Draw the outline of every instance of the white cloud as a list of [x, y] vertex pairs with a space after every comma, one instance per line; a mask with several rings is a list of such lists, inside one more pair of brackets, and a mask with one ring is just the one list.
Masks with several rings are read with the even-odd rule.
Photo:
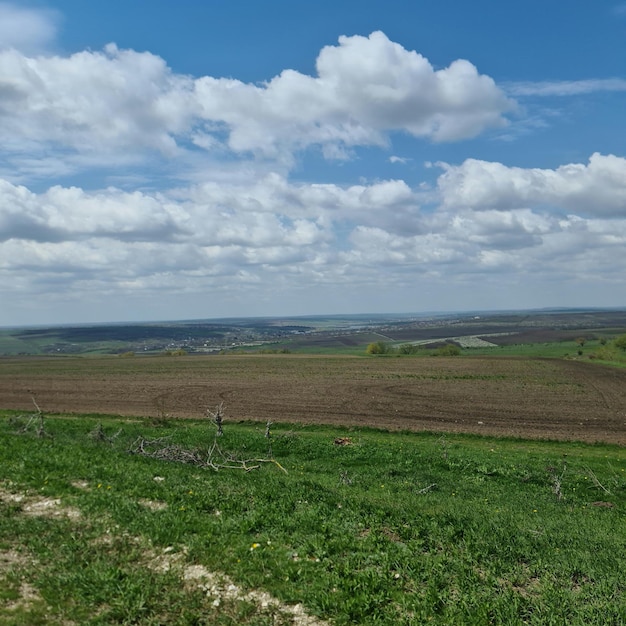
[[592, 79], [573, 81], [558, 81], [524, 82], [512, 83], [503, 86], [507, 92], [516, 97], [525, 96], [569, 96], [593, 93], [598, 92], [621, 92], [626, 91], [626, 79], [618, 78], [610, 78], [608, 79]]
[[171, 73], [162, 59], [149, 53], [121, 51], [111, 44], [103, 53], [81, 52], [66, 58], [56, 56], [29, 58], [14, 50], [0, 52], [0, 137], [9, 152], [34, 156], [38, 150], [74, 150], [85, 157], [84, 165], [89, 166], [89, 159], [98, 160], [98, 155], [103, 151], [105, 163], [113, 150], [116, 155], [125, 151], [135, 154], [143, 149], [156, 150], [168, 156], [175, 155], [177, 148], [174, 136], [188, 129], [193, 113], [192, 80]]
[[588, 164], [573, 163], [561, 166], [556, 169], [526, 169], [506, 166], [500, 163], [468, 159], [459, 166], [440, 164], [446, 171], [437, 180], [445, 207], [466, 207], [478, 210], [491, 209], [512, 209], [535, 205], [555, 207], [565, 211], [593, 216], [626, 216], [626, 158], [595, 153], [590, 158]]
[[436, 141], [458, 141], [507, 124], [505, 114], [515, 107], [489, 76], [481, 75], [469, 61], [459, 60], [436, 72], [424, 57], [389, 40], [381, 31], [368, 36], [340, 37], [339, 45], [322, 48], [317, 60], [317, 77], [286, 70], [262, 86], [208, 76], [196, 78], [173, 73], [162, 58], [149, 53], [121, 50], [111, 43], [103, 52], [84, 51], [69, 56], [29, 57], [14, 49], [0, 50], [0, 136], [9, 166], [19, 164], [21, 171], [36, 173], [36, 160], [45, 156], [53, 173], [55, 156], [76, 169], [112, 164], [118, 155], [140, 162], [150, 153], [158, 158], [179, 158], [189, 151], [231, 151], [241, 156], [247, 153], [289, 164], [294, 151], [319, 145], [327, 158], [348, 158], [352, 147], [363, 145], [385, 145], [391, 132], [398, 131]]
[[13, 48], [28, 54], [37, 54], [48, 48], [55, 40], [59, 18], [58, 14], [52, 10], [31, 9], [18, 6], [12, 3], [0, 2], [0, 49]]
[[400, 131], [438, 141], [453, 141], [475, 136], [487, 129], [506, 125], [505, 114], [515, 107], [488, 76], [480, 75], [472, 64], [463, 60], [454, 61], [448, 68], [436, 71], [424, 57], [391, 41], [380, 31], [368, 36], [339, 37], [339, 46], [327, 46], [321, 50], [316, 63], [317, 76], [313, 77], [288, 69], [264, 85], [254, 86], [237, 81], [205, 77], [197, 81], [197, 91], [205, 118], [225, 123], [231, 130], [229, 144], [233, 150], [259, 152], [273, 156], [283, 145], [291, 149], [312, 144], [331, 146], [383, 145], [388, 131]]
[[[524, 276], [539, 280], [573, 280], [580, 275], [620, 283], [626, 271], [626, 221], [615, 207], [623, 205], [623, 158], [592, 155], [588, 165], [568, 165], [552, 170], [510, 168], [498, 163], [471, 161], [448, 168], [439, 178], [440, 207], [425, 212], [419, 207], [420, 194], [400, 179], [350, 186], [292, 183], [276, 173], [244, 182], [216, 181], [165, 192], [126, 192], [113, 188], [94, 192], [56, 186], [40, 193], [1, 180], [0, 185], [0, 271], [4, 294], [28, 293], [28, 289], [56, 298], [59, 293], [105, 294], [123, 298], [162, 293], [176, 294], [227, 293], [234, 299], [239, 288], [262, 299], [266, 293], [333, 289], [342, 290], [345, 298], [375, 283], [409, 291], [415, 284], [456, 283], [463, 280], [518, 281]], [[594, 212], [582, 201], [600, 193]], [[552, 205], [567, 206], [567, 212], [552, 210]]]

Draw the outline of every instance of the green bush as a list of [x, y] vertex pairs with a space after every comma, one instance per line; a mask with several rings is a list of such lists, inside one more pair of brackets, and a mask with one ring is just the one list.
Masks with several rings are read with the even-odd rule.
[[391, 351], [391, 347], [386, 342], [381, 341], [371, 343], [367, 346], [366, 353], [369, 354], [374, 355], [389, 354]]
[[613, 343], [615, 347], [616, 347], [624, 351], [626, 351], [626, 334], [624, 334], [615, 339]]
[[168, 350], [164, 352], [165, 357], [166, 356], [175, 356], [173, 357], [184, 356], [188, 354], [188, 353], [185, 349], [181, 348], [177, 348], [179, 349]]
[[446, 343], [445, 345], [441, 346], [435, 350], [434, 355], [437, 356], [456, 356], [461, 354], [461, 350], [459, 346], [451, 343]]
[[423, 350], [419, 345], [407, 344], [399, 346], [398, 350], [399, 354], [406, 355], [416, 354]]

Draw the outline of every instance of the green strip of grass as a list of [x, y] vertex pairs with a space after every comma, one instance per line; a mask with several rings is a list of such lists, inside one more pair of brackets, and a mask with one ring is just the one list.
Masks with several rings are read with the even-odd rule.
[[[226, 423], [218, 445], [238, 459], [273, 458], [281, 464], [257, 463], [259, 470], [209, 469], [127, 453], [137, 436], [163, 438], [162, 445], [201, 451], [205, 458], [215, 439], [211, 423], [179, 420], [158, 428], [148, 423], [110, 418], [46, 418], [45, 430], [54, 437], [37, 437], [33, 425], [23, 434], [15, 431], [26, 422], [17, 423], [4, 412], [0, 428], [0, 621], [5, 623], [288, 624], [290, 618], [279, 610], [255, 602], [252, 595], [230, 600], [184, 580], [184, 564], [226, 574], [243, 590], [264, 590], [286, 604], [303, 603], [309, 612], [337, 624], [622, 624], [626, 618], [626, 525], [626, 450], [620, 447], [473, 437], [275, 425], [270, 440], [264, 438], [264, 425]], [[112, 441], [97, 441], [92, 435], [98, 421], [107, 437], [121, 431]], [[40, 508], [51, 502], [48, 515]]]

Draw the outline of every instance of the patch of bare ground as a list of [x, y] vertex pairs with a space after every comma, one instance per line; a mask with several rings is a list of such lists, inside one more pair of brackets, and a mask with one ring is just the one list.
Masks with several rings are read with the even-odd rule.
[[0, 501], [11, 504], [18, 504], [24, 514], [38, 517], [61, 518], [78, 519], [82, 515], [78, 509], [71, 507], [63, 506], [61, 499], [55, 498], [35, 496], [21, 493], [13, 493], [0, 486]]
[[[28, 615], [33, 615], [46, 606], [45, 601], [35, 586], [26, 580], [26, 572], [38, 566], [37, 562], [32, 557], [22, 549], [11, 548], [0, 550], [0, 584], [5, 590], [11, 589], [14, 597], [1, 603], [2, 612], [0, 619], [1, 624], [28, 624]], [[74, 622], [45, 615], [46, 623], [64, 626], [74, 626]]]
[[[2, 602], [2, 613], [0, 620], [3, 624], [28, 624], [28, 615], [47, 605], [35, 586], [25, 579], [27, 572], [38, 566], [36, 560], [28, 553], [17, 547], [10, 547], [0, 551], [0, 584], [6, 589], [14, 585], [15, 598]], [[0, 501], [11, 504], [19, 504], [24, 515], [60, 517], [65, 516], [72, 518], [76, 516], [77, 511], [73, 509], [63, 509], [59, 500], [32, 497], [11, 491], [0, 485]], [[64, 626], [74, 626], [74, 622], [66, 620], [59, 620], [51, 616], [46, 616], [46, 623], [57, 624]]]
[[33, 586], [26, 582], [22, 581], [19, 590], [19, 598], [6, 604], [5, 607], [8, 611], [14, 612], [30, 608], [34, 603], [43, 601], [38, 591]]
[[173, 571], [179, 575], [183, 584], [189, 588], [201, 589], [212, 601], [212, 605], [217, 608], [224, 602], [247, 602], [257, 607], [261, 611], [271, 610], [280, 614], [283, 619], [287, 619], [293, 626], [329, 626], [330, 623], [309, 615], [302, 604], [289, 605], [281, 602], [266, 591], [252, 590], [246, 591], [237, 585], [225, 574], [212, 571], [200, 564], [187, 564], [185, 552], [174, 552], [171, 548], [167, 548], [162, 552], [151, 556], [148, 566], [155, 571], [162, 573]]
[[138, 503], [142, 506], [153, 511], [158, 511], [167, 509], [168, 506], [166, 502], [150, 500], [151, 499], [139, 498]]

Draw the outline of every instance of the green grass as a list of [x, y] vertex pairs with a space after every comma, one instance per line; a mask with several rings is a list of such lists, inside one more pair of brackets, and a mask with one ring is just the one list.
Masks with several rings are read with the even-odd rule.
[[[626, 449], [614, 446], [441, 435], [276, 425], [272, 429], [272, 454], [287, 473], [271, 462], [249, 473], [238, 469], [216, 471], [127, 453], [137, 436], [169, 438], [163, 444], [206, 450], [214, 440], [214, 429], [207, 422], [177, 421], [158, 428], [146, 422], [102, 417], [46, 418], [46, 429], [53, 437], [38, 438], [33, 430], [19, 434], [9, 412], [3, 412], [0, 433], [0, 623], [23, 624], [272, 624], [291, 623], [277, 608], [259, 606], [251, 596], [220, 601], [194, 584], [180, 581], [184, 565], [200, 565], [229, 576], [243, 590], [265, 590], [284, 603], [303, 603], [309, 612], [337, 624], [622, 624], [626, 619], [626, 525]], [[264, 425], [227, 423], [219, 445], [239, 458], [269, 458]], [[61, 500], [49, 515], [33, 514], [33, 504], [45, 498]], [[112, 443], [95, 441], [89, 435], [99, 421], [107, 435], [122, 430]], [[350, 437], [350, 445], [335, 445], [335, 437]], [[168, 560], [173, 566], [168, 572], [154, 565]]]
[[618, 367], [626, 367], [626, 352], [612, 346], [612, 342], [602, 345], [598, 340], [589, 341], [582, 347], [574, 341], [570, 341], [524, 344], [517, 344], [488, 348], [471, 348], [463, 350], [463, 354], [481, 356], [517, 356], [527, 358], [569, 358], [595, 362]]

